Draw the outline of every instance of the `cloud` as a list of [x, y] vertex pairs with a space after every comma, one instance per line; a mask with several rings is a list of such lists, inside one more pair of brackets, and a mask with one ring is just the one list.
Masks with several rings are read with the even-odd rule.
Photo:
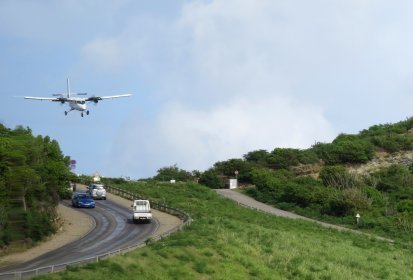
[[318, 108], [306, 105], [284, 97], [273, 96], [268, 98], [252, 97], [241, 98], [229, 103], [218, 104], [210, 109], [195, 110], [183, 104], [171, 104], [160, 113], [155, 121], [145, 121], [137, 116], [128, 123], [113, 147], [115, 162], [121, 163], [120, 169], [146, 176], [155, 174], [156, 170], [161, 167], [176, 164], [180, 167], [189, 170], [205, 170], [217, 161], [240, 157], [247, 152], [259, 149], [271, 150], [276, 147], [286, 147], [307, 148], [317, 141], [327, 141], [332, 139], [333, 131]]
[[324, 1], [197, 1], [184, 4], [179, 17], [163, 19], [141, 18], [129, 18], [125, 28], [115, 36], [100, 37], [92, 42], [89, 54], [98, 69], [100, 61], [112, 65], [111, 59], [105, 60], [105, 43], [115, 47], [116, 61], [121, 61], [126, 69], [144, 76], [154, 88], [152, 97], [159, 106], [151, 113], [157, 117], [149, 120], [132, 113], [130, 121], [114, 144], [114, 157], [122, 166], [150, 176], [159, 167], [176, 163], [186, 169], [207, 168], [216, 161], [241, 156], [246, 152], [257, 149], [272, 149], [276, 147], [308, 147], [316, 141], [330, 141], [335, 134], [349, 128], [354, 132], [387, 117], [382, 112], [398, 108], [406, 96], [406, 77], [412, 72], [413, 58], [410, 52], [412, 42], [405, 27], [411, 21], [401, 6], [389, 9], [385, 2], [369, 1], [339, 1], [328, 3]]
[[114, 68], [118, 69], [120, 67], [124, 64], [124, 58], [122, 54], [121, 55], [121, 50], [118, 44], [119, 42], [116, 40], [108, 38], [99, 38], [87, 43], [82, 49], [82, 53], [89, 62], [89, 63], [93, 64], [100, 69], [105, 70], [113, 70]]

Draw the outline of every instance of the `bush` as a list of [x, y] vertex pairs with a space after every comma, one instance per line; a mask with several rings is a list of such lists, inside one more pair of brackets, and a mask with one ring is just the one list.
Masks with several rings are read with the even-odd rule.
[[215, 163], [213, 168], [216, 172], [222, 176], [228, 177], [232, 177], [232, 178], [236, 176], [235, 172], [237, 171], [238, 173], [238, 180], [242, 182], [249, 183], [251, 183], [250, 172], [252, 169], [254, 165], [253, 163], [239, 159], [231, 159], [229, 160]]
[[222, 179], [215, 170], [211, 169], [209, 169], [202, 174], [199, 180], [199, 183], [204, 185], [210, 188], [214, 188], [215, 189], [224, 187], [224, 183]]
[[324, 166], [321, 170], [319, 176], [324, 185], [324, 186], [328, 186], [333, 187], [338, 189], [342, 189], [354, 187], [357, 183], [357, 180], [355, 175], [348, 172], [346, 168], [345, 167], [340, 165], [335, 165], [337, 166]]
[[400, 212], [408, 212], [413, 214], [413, 200], [402, 200], [404, 201], [400, 201], [397, 205], [397, 210]]
[[342, 194], [340, 193], [341, 194], [336, 194], [328, 203], [324, 208], [323, 212], [326, 214], [335, 216], [339, 217], [343, 217], [352, 214], [352, 205], [349, 205], [345, 200]]
[[355, 135], [350, 135], [340, 134], [331, 144], [319, 143], [315, 144], [313, 147], [314, 152], [328, 165], [332, 165], [350, 163], [364, 163], [373, 158], [375, 152], [374, 145], [367, 140]]
[[376, 136], [371, 139], [371, 141], [374, 145], [383, 149], [387, 151], [388, 152], [392, 153], [404, 150], [409, 150], [413, 149], [413, 137], [412, 135], [408, 135], [402, 134], [404, 135], [392, 135], [380, 136]]
[[182, 169], [178, 168], [176, 164], [175, 165], [161, 168], [157, 171], [157, 175], [153, 178], [156, 180], [161, 181], [168, 181], [172, 180], [183, 181], [188, 181], [192, 179], [192, 174], [189, 172]]
[[371, 206], [371, 199], [364, 193], [360, 189], [356, 188], [352, 188], [341, 191], [337, 190], [333, 192], [330, 192], [330, 197], [321, 210], [322, 214], [332, 215], [337, 217], [354, 216], [355, 213], [360, 211], [369, 209]]
[[307, 150], [303, 150], [287, 148], [275, 148], [270, 154], [267, 158], [267, 163], [269, 167], [276, 169], [288, 169], [289, 167], [296, 166], [300, 164], [306, 164], [315, 163], [319, 161], [317, 154], [311, 149]]

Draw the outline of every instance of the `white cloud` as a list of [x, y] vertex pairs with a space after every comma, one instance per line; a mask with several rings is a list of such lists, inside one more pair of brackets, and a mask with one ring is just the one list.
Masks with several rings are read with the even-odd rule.
[[117, 40], [105, 38], [98, 38], [88, 43], [82, 48], [82, 52], [86, 60], [93, 64], [100, 69], [105, 70], [112, 70], [117, 69], [125, 64], [124, 57], [122, 51]]
[[189, 170], [198, 169], [203, 170], [211, 166], [214, 162], [231, 158], [239, 158], [247, 152], [259, 149], [271, 150], [276, 147], [285, 147], [308, 148], [316, 141], [328, 141], [332, 139], [333, 135], [332, 129], [318, 108], [299, 103], [288, 98], [274, 96], [267, 98], [254, 97], [237, 99], [229, 103], [218, 104], [213, 108], [201, 110], [195, 110], [182, 104], [171, 105], [163, 110], [156, 120], [152, 122], [145, 122], [135, 116], [126, 126], [127, 128], [117, 140], [114, 149], [114, 162], [119, 162], [122, 170], [148, 175], [154, 175], [157, 169], [163, 166], [167, 166], [177, 163], [179, 167]]
[[408, 7], [398, 6], [389, 10], [385, 2], [369, 1], [251, 1], [195, 1], [184, 5], [180, 17], [175, 19], [129, 18], [125, 28], [115, 36], [102, 37], [89, 43], [90, 51], [88, 57], [100, 68], [120, 61], [127, 70], [144, 75], [156, 89], [153, 98], [159, 102], [156, 119], [143, 120], [135, 115], [118, 141], [114, 143], [116, 160], [125, 168], [140, 170], [141, 174], [150, 175], [159, 167], [176, 163], [185, 169], [206, 168], [218, 160], [241, 156], [250, 150], [280, 147], [308, 147], [316, 141], [328, 141], [345, 126], [355, 132], [388, 117], [381, 113], [388, 108], [399, 108], [402, 99], [406, 97], [407, 78], [413, 71], [413, 57], [410, 53], [413, 40], [409, 38], [406, 27], [412, 22], [405, 11]]

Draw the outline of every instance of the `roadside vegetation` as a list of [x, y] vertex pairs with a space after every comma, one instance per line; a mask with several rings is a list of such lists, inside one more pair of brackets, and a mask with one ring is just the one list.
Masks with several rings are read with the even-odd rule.
[[47, 137], [33, 136], [29, 128], [18, 127], [14, 129], [9, 129], [0, 124], [0, 251], [10, 251], [10, 246], [20, 247], [20, 245], [29, 246], [34, 242], [38, 241], [54, 232], [56, 228], [55, 220], [57, 217], [55, 209], [60, 197], [67, 195], [68, 182], [71, 175], [69, 168], [69, 159], [63, 155], [57, 142]]
[[[331, 143], [317, 143], [310, 148], [305, 150], [286, 148], [276, 148], [270, 152], [263, 150], [249, 152], [241, 159], [232, 159], [216, 163], [201, 175], [199, 182], [212, 188], [223, 188], [228, 178], [235, 178], [235, 170], [245, 193], [260, 201], [316, 219], [374, 233], [406, 242], [413, 242], [413, 157], [385, 166], [379, 166], [369, 172], [357, 173], [354, 168], [362, 166], [380, 154], [385, 154], [388, 158], [413, 151], [413, 118], [395, 124], [375, 125], [354, 135], [341, 134]], [[361, 217], [357, 225], [355, 217], [358, 213]]]
[[128, 182], [118, 184], [110, 184], [183, 210], [190, 214], [193, 219], [191, 226], [166, 238], [154, 243], [149, 242], [147, 247], [97, 263], [88, 264], [84, 267], [74, 267], [62, 273], [38, 277], [37, 279], [105, 279], [110, 275], [111, 279], [274, 279], [413, 279], [413, 268], [410, 263], [413, 256], [411, 248], [372, 239], [364, 236], [327, 229], [310, 222], [281, 218], [241, 207], [229, 200], [223, 198], [210, 189], [195, 183], [186, 183]]
[[[231, 159], [216, 163], [205, 172], [181, 170], [176, 165], [160, 168], [154, 178], [133, 182], [117, 179], [105, 179], [105, 183], [124, 188], [139, 195], [183, 210], [191, 215], [194, 220], [190, 227], [158, 242], [147, 241], [149, 246], [123, 256], [82, 267], [74, 267], [63, 273], [39, 277], [39, 279], [105, 279], [110, 274], [112, 279], [129, 279], [138, 277], [142, 279], [413, 279], [412, 257], [413, 223], [413, 156], [362, 172], [354, 172], [359, 167], [368, 164], [381, 153], [392, 159], [401, 154], [413, 154], [413, 118], [394, 124], [376, 125], [357, 134], [341, 134], [331, 143], [317, 143], [308, 149], [276, 148], [272, 151], [260, 150], [249, 152], [241, 159]], [[64, 193], [64, 185], [68, 178], [68, 159], [63, 157], [57, 143], [46, 137], [33, 137], [29, 129], [10, 130], [2, 127], [0, 157], [0, 205], [6, 205], [0, 211], [1, 242], [8, 243], [15, 232], [21, 238], [41, 238], [54, 230], [45, 226], [55, 217], [48, 205], [56, 205], [60, 193]], [[391, 238], [398, 242], [393, 244], [360, 235], [323, 228], [311, 222], [284, 219], [244, 208], [217, 195], [211, 188], [226, 187], [229, 178], [238, 178], [244, 192], [258, 200], [310, 217]], [[12, 223], [13, 219], [27, 222], [30, 226], [22, 227], [19, 233]], [[356, 213], [361, 216], [358, 225], [355, 219]], [[170, 180], [179, 181], [173, 185]]]

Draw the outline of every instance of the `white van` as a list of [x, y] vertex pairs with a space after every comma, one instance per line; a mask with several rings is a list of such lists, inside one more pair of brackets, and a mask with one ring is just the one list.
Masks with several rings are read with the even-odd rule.
[[151, 223], [152, 215], [149, 200], [134, 200], [132, 207], [133, 214], [132, 217], [133, 222], [135, 223], [139, 221], [143, 221], [147, 223]]

